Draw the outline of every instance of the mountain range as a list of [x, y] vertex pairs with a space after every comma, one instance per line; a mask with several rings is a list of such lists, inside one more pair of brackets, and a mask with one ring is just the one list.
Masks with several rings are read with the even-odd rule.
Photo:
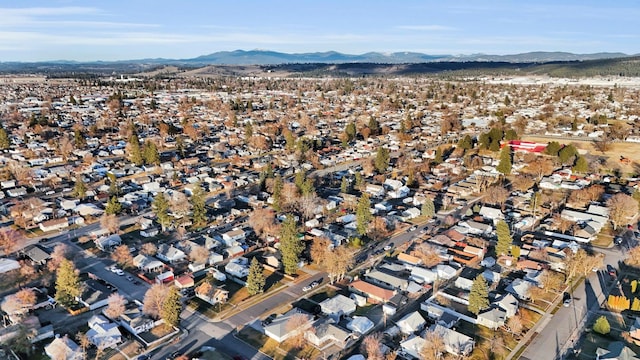
[[153, 59], [152, 62], [167, 63], [180, 63], [210, 65], [264, 65], [306, 63], [370, 63], [403, 64], [433, 62], [463, 62], [478, 61], [482, 62], [539, 63], [558, 61], [579, 61], [628, 57], [630, 55], [622, 53], [609, 53], [605, 52], [588, 54], [577, 54], [565, 52], [532, 52], [509, 55], [493, 55], [483, 54], [461, 55], [432, 55], [415, 52], [395, 52], [391, 53], [371, 52], [357, 55], [340, 53], [334, 51], [306, 53], [287, 53], [264, 50], [237, 50], [217, 52], [188, 59], [175, 60], [169, 59]]
[[495, 62], [518, 63], [543, 63], [559, 61], [578, 61], [621, 58], [635, 56], [622, 53], [605, 52], [586, 54], [577, 54], [566, 52], [531, 52], [508, 55], [475, 54], [467, 55], [432, 55], [415, 52], [395, 52], [391, 53], [371, 52], [360, 54], [346, 54], [333, 51], [305, 53], [287, 53], [265, 50], [237, 50], [233, 51], [222, 51], [196, 57], [183, 59], [155, 58], [108, 61], [71, 61], [67, 60], [32, 62], [0, 62], [0, 67], [9, 65], [26, 64], [127, 64], [166, 65], [189, 65], [193, 66], [216, 65], [268, 65], [291, 64], [309, 64], [313, 63], [326, 64], [365, 63], [390, 64], [412, 64], [436, 62]]

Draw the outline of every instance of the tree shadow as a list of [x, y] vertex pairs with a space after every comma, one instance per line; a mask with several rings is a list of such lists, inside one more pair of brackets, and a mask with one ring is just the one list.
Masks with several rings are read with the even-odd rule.
[[590, 280], [589, 279], [585, 279], [585, 290], [586, 302], [587, 310], [594, 306], [594, 305], [599, 303], [597, 297]]

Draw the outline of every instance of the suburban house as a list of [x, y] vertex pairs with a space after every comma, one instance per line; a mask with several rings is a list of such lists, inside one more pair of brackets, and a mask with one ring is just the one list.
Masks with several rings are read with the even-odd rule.
[[[314, 317], [296, 308], [294, 308], [284, 314], [280, 315], [274, 319], [272, 323], [264, 327], [264, 334], [280, 343], [292, 336], [297, 332], [301, 330], [304, 330], [312, 325], [313, 318]], [[288, 325], [291, 318], [297, 314], [301, 314], [306, 317], [307, 321], [297, 329], [291, 329]]]
[[[237, 278], [243, 278], [247, 277], [249, 273], [249, 269], [248, 262], [245, 258], [238, 258], [239, 259], [234, 259], [225, 265], [225, 272]], [[243, 259], [246, 261], [241, 260]]]
[[368, 301], [374, 303], [379, 302], [383, 303], [388, 301], [394, 296], [396, 292], [392, 290], [385, 289], [370, 283], [360, 280], [356, 280], [349, 285], [350, 290], [357, 293], [367, 297]]
[[38, 225], [41, 231], [46, 233], [47, 232], [58, 231], [63, 230], [69, 227], [69, 223], [67, 218], [62, 218], [58, 219], [55, 219], [41, 222]]
[[155, 321], [142, 312], [142, 310], [136, 305], [134, 306], [128, 306], [124, 313], [120, 316], [118, 320], [121, 326], [123, 326], [126, 330], [135, 335], [151, 330], [155, 327]]
[[88, 324], [90, 328], [86, 334], [90, 342], [98, 348], [112, 348], [117, 346], [122, 340], [122, 336], [118, 328], [118, 325], [108, 320], [104, 317], [100, 315], [95, 315], [89, 319]]
[[374, 323], [368, 318], [364, 316], [354, 316], [351, 320], [347, 325], [347, 328], [358, 334], [363, 335], [367, 333], [374, 328]]
[[156, 272], [162, 270], [165, 264], [153, 257], [142, 254], [139, 254], [134, 257], [133, 261], [133, 265], [140, 270], [146, 272]]
[[492, 308], [477, 315], [477, 323], [484, 326], [494, 330], [500, 327], [505, 325], [506, 319], [506, 313], [503, 309], [497, 308]]
[[56, 338], [48, 345], [44, 348], [46, 355], [52, 359], [69, 360], [84, 360], [84, 354], [81, 348], [71, 339], [65, 335], [65, 336]]
[[108, 303], [108, 297], [112, 294], [112, 290], [108, 288], [104, 284], [92, 279], [88, 279], [84, 281], [83, 291], [80, 296], [76, 298], [76, 300], [91, 310], [94, 310], [107, 305]]
[[305, 338], [316, 347], [320, 349], [324, 349], [331, 346], [335, 346], [340, 349], [344, 349], [347, 345], [350, 339], [352, 339], [352, 334], [347, 330], [335, 324], [333, 320], [329, 318], [321, 318], [313, 324], [314, 331], [309, 331], [305, 332]]
[[347, 316], [356, 311], [356, 305], [355, 301], [343, 295], [339, 294], [331, 298], [326, 299], [320, 303], [320, 306], [322, 313], [334, 319], [335, 320], [339, 320], [341, 316]]
[[596, 353], [596, 360], [640, 360], [640, 358], [632, 349], [625, 345], [625, 343], [620, 341], [612, 341], [609, 345], [607, 349], [601, 348], [597, 348]]
[[229, 291], [212, 285], [208, 286], [203, 286], [204, 284], [199, 286], [195, 289], [195, 296], [213, 305], [220, 303], [226, 303], [228, 299]]
[[109, 250], [115, 247], [120, 245], [122, 242], [121, 236], [117, 234], [113, 234], [111, 235], [97, 238], [94, 241], [96, 245], [99, 249], [104, 251]]
[[222, 239], [224, 243], [227, 247], [230, 247], [236, 245], [236, 242], [239, 242], [245, 239], [246, 234], [245, 233], [242, 229], [233, 229], [222, 234]]
[[436, 324], [431, 327], [431, 331], [435, 332], [441, 336], [444, 342], [446, 351], [451, 354], [459, 356], [460, 355], [467, 355], [471, 353], [475, 344], [472, 338], [456, 331], [452, 329], [450, 329], [438, 324]]
[[367, 280], [375, 284], [388, 288], [398, 290], [406, 290], [408, 285], [408, 280], [401, 278], [395, 276], [389, 273], [378, 270], [372, 270], [364, 275]]
[[417, 310], [406, 315], [398, 321], [396, 323], [400, 330], [403, 334], [408, 335], [419, 332], [425, 327], [426, 323], [425, 319], [424, 319]]
[[421, 352], [425, 344], [425, 340], [421, 336], [417, 336], [413, 335], [406, 340], [400, 343], [401, 352], [404, 354], [416, 359], [422, 358]]
[[45, 265], [47, 261], [51, 258], [50, 254], [42, 247], [36, 244], [24, 248], [21, 252], [24, 256], [30, 260], [33, 265], [41, 265], [39, 266]]
[[186, 254], [181, 250], [173, 246], [174, 245], [169, 246], [165, 244], [161, 244], [158, 248], [156, 255], [159, 259], [172, 263], [178, 262], [183, 260], [186, 258]]

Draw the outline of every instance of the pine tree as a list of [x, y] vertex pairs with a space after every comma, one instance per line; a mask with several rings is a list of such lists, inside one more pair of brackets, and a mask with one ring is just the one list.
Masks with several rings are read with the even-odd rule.
[[438, 147], [435, 152], [435, 156], [434, 161], [435, 164], [440, 164], [444, 161], [443, 156], [442, 150]]
[[150, 140], [147, 140], [144, 145], [144, 148], [142, 153], [144, 160], [145, 164], [154, 164], [156, 165], [160, 163], [160, 156], [157, 148], [155, 144], [155, 143]]
[[341, 186], [340, 188], [342, 193], [348, 193], [349, 188], [348, 185], [348, 181], [346, 176], [343, 176], [341, 182]]
[[385, 173], [387, 168], [388, 168], [390, 159], [390, 153], [388, 149], [382, 146], [378, 148], [374, 162], [374, 165], [378, 173], [383, 174]]
[[86, 143], [86, 141], [83, 134], [82, 133], [79, 129], [76, 129], [74, 132], [74, 143], [76, 148], [81, 149], [85, 147]]
[[371, 135], [375, 135], [373, 136], [379, 135], [380, 131], [379, 123], [378, 122], [375, 117], [371, 116], [370, 116], [368, 124], [368, 128], [370, 129], [371, 133]]
[[78, 199], [84, 199], [88, 190], [87, 186], [86, 185], [82, 180], [83, 179], [79, 179], [75, 182], [74, 187], [72, 192], [72, 196], [76, 197]]
[[507, 254], [512, 244], [512, 239], [510, 231], [508, 225], [504, 220], [500, 220], [497, 224], [496, 228], [497, 238], [497, 243], [495, 249], [496, 254], [498, 256]]
[[427, 196], [425, 199], [425, 201], [422, 205], [421, 210], [421, 214], [426, 217], [431, 218], [435, 215], [435, 206], [431, 198]]
[[283, 181], [279, 174], [274, 178], [273, 193], [272, 197], [273, 199], [272, 207], [277, 211], [281, 211], [282, 209], [281, 205], [283, 185]]
[[105, 213], [109, 215], [118, 215], [122, 210], [122, 206], [117, 197], [116, 196], [112, 196], [109, 200], [105, 208]]
[[573, 169], [574, 172], [581, 173], [586, 173], [588, 170], [588, 163], [586, 159], [582, 156], [578, 156], [575, 162]]
[[356, 210], [356, 230], [359, 235], [365, 235], [367, 232], [368, 226], [373, 217], [370, 211], [370, 200], [368, 194], [363, 193], [361, 197], [358, 202]]
[[601, 315], [596, 321], [593, 327], [593, 331], [603, 335], [609, 334], [610, 330], [610, 325], [606, 317], [607, 316]]
[[252, 296], [263, 292], [264, 290], [266, 280], [265, 279], [263, 268], [254, 256], [251, 262], [247, 279], [246, 285], [248, 292]]
[[192, 207], [192, 214], [193, 224], [195, 228], [200, 228], [206, 225], [207, 221], [206, 208], [206, 204], [204, 191], [199, 182], [194, 185], [193, 192], [190, 200]]
[[69, 260], [63, 259], [60, 263], [56, 271], [56, 293], [55, 297], [58, 302], [65, 306], [75, 303], [75, 298], [81, 295], [81, 290], [78, 272], [77, 274], [74, 264]]
[[511, 173], [512, 167], [511, 154], [511, 150], [510, 146], [507, 145], [503, 147], [503, 148], [500, 155], [500, 161], [497, 167], [496, 166], [496, 170], [505, 175], [509, 175]]
[[138, 136], [134, 134], [131, 137], [129, 141], [129, 158], [132, 163], [138, 166], [143, 165], [144, 161], [139, 141]]
[[10, 145], [10, 139], [9, 139], [7, 131], [4, 128], [0, 127], [0, 150], [4, 150], [9, 149]]
[[292, 214], [288, 214], [282, 225], [280, 233], [280, 250], [285, 273], [291, 275], [297, 272], [300, 259], [300, 255], [304, 249], [304, 246], [301, 240], [298, 236], [298, 232], [296, 222]]
[[169, 203], [167, 199], [163, 193], [158, 193], [155, 197], [153, 201], [152, 206], [153, 211], [156, 216], [158, 222], [161, 226], [163, 231], [165, 231], [167, 226], [169, 226], [171, 220], [169, 214]]
[[356, 132], [357, 132], [355, 123], [351, 122], [346, 126], [345, 131], [347, 142], [350, 142], [354, 140], [356, 136]]
[[182, 308], [181, 296], [176, 287], [172, 287], [163, 301], [160, 311], [160, 316], [165, 322], [167, 324], [171, 326], [178, 326], [180, 319], [180, 315]]
[[474, 280], [470, 292], [469, 297], [469, 301], [468, 310], [474, 314], [477, 315], [483, 310], [489, 307], [489, 297], [488, 299], [489, 292], [488, 285], [483, 275], [478, 275]]

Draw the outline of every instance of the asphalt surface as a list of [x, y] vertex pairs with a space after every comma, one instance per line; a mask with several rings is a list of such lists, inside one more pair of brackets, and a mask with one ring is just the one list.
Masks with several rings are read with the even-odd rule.
[[[537, 335], [524, 352], [521, 359], [552, 360], [560, 358], [569, 349], [576, 346], [585, 323], [591, 315], [595, 314], [608, 296], [608, 292], [615, 282], [604, 269], [599, 271], [591, 273], [587, 279], [578, 285], [572, 294], [573, 301], [569, 307], [562, 307], [553, 315], [549, 319], [546, 325], [539, 327]], [[625, 257], [624, 251], [618, 247], [610, 249], [602, 249], [596, 250], [605, 255], [604, 263], [617, 268], [619, 262], [623, 261]]]

